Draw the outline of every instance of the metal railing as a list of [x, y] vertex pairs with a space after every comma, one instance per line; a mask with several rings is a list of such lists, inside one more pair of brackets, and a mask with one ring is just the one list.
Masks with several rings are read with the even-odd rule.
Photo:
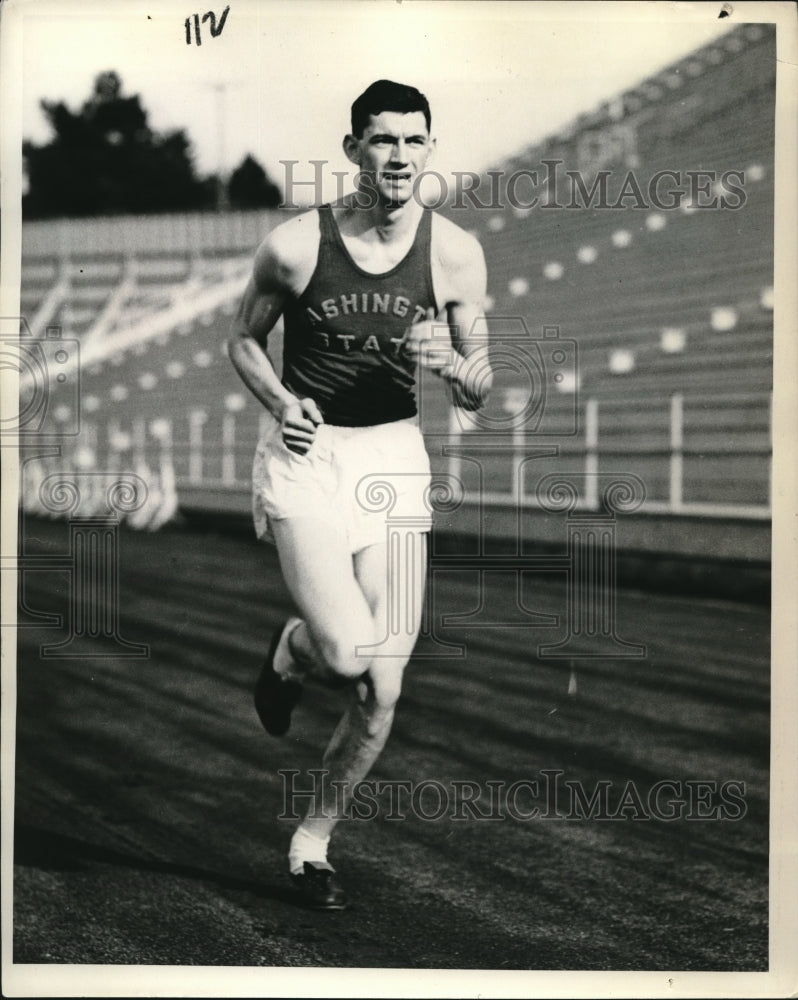
[[[543, 463], [533, 461], [536, 457], [554, 460], [583, 481], [577, 506], [584, 511], [600, 510], [599, 481], [602, 476], [630, 473], [645, 481], [638, 461], [662, 460], [657, 479], [667, 481], [667, 497], [646, 497], [639, 509], [644, 512], [763, 519], [770, 518], [770, 483], [751, 478], [754, 494], [760, 486], [768, 501], [752, 503], [686, 501], [685, 495], [701, 481], [685, 475], [685, 458], [692, 454], [685, 446], [685, 405], [682, 393], [672, 394], [667, 405], [668, 443], [664, 448], [634, 447], [634, 430], [630, 430], [622, 451], [601, 445], [601, 403], [593, 397], [585, 402], [582, 436], [563, 454], [555, 437], [543, 448], [514, 429], [501, 441], [480, 442], [475, 434], [462, 431], [456, 420], [450, 423], [442, 469], [452, 481], [466, 482], [463, 460], [491, 462], [490, 469], [501, 468], [509, 488], [491, 489], [489, 475], [487, 488], [463, 488], [464, 502], [529, 509], [541, 506], [536, 485], [528, 485], [529, 469], [543, 470]], [[74, 465], [125, 468], [125, 462], [136, 471], [149, 465], [153, 479], [166, 473], [179, 492], [183, 487], [247, 491], [255, 442], [269, 417], [242, 393], [231, 393], [224, 399], [224, 410], [194, 405], [181, 414], [137, 418], [127, 435], [116, 417], [105, 426], [85, 423], [81, 434], [59, 459], [60, 469]], [[756, 447], [753, 439], [750, 449], [731, 452], [702, 448], [702, 459], [750, 458], [771, 468], [770, 448]], [[769, 417], [769, 398], [762, 394], [761, 405]], [[175, 434], [176, 424], [184, 425], [185, 433]]]
[[[685, 399], [683, 393], [673, 393], [668, 400], [668, 446], [662, 449], [625, 447], [621, 452], [600, 445], [601, 401], [594, 397], [585, 401], [582, 439], [579, 447], [568, 451], [568, 459], [581, 465], [585, 485], [577, 506], [584, 510], [599, 510], [598, 477], [602, 471], [634, 471], [635, 459], [661, 457], [668, 482], [668, 498], [659, 500], [646, 498], [640, 508], [643, 512], [762, 519], [771, 517], [771, 474], [772, 470], [771, 431], [772, 394], [761, 394], [761, 407], [767, 414], [768, 448], [738, 449], [733, 455], [740, 458], [767, 459], [768, 472], [763, 486], [767, 495], [767, 502], [747, 504], [721, 501], [702, 502], [685, 500], [685, 459], [690, 453], [685, 446]], [[517, 505], [519, 509], [540, 507], [537, 493], [526, 489], [524, 471], [530, 457], [531, 445], [521, 429], [515, 427], [508, 436], [508, 444], [501, 449], [510, 464], [511, 489], [497, 491], [481, 489], [478, 493], [465, 490], [465, 500], [471, 503], [479, 502], [488, 506]], [[447, 474], [459, 480], [463, 478], [462, 459], [468, 452], [470, 441], [477, 450], [479, 436], [464, 432], [458, 421], [452, 419], [449, 426], [449, 436]], [[728, 457], [730, 452], [704, 448], [701, 453], [705, 459]], [[719, 397], [728, 406], [735, 397]], [[634, 431], [630, 429], [627, 440], [633, 445]], [[624, 404], [613, 400], [614, 409]], [[555, 438], [552, 446], [560, 454]], [[639, 407], [639, 403], [629, 403], [630, 408]], [[691, 479], [688, 485], [695, 485], [697, 480]], [[745, 399], [750, 400], [753, 394], [746, 394]], [[620, 462], [625, 468], [616, 468]]]

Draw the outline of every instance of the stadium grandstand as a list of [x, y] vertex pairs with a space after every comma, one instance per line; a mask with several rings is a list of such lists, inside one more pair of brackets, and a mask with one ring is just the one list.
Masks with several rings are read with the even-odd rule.
[[[422, 422], [436, 473], [458, 477], [465, 491], [457, 513], [439, 517], [439, 530], [466, 531], [470, 516], [479, 517], [498, 535], [512, 535], [520, 517], [525, 538], [556, 542], [562, 533], [540, 507], [537, 484], [544, 473], [582, 477], [578, 505], [587, 510], [597, 507], [596, 473], [631, 473], [645, 485], [645, 501], [625, 520], [617, 542], [627, 549], [766, 563], [770, 553], [770, 407], [772, 380], [775, 29], [748, 23], [576, 119], [559, 134], [506, 158], [444, 212], [482, 241], [489, 274], [488, 321], [498, 379], [487, 412], [478, 418], [451, 411], [439, 385], [421, 384]], [[67, 377], [60, 383], [23, 378], [22, 412], [36, 413], [37, 447], [23, 450], [23, 506], [30, 513], [52, 514], [40, 498], [43, 479], [55, 470], [130, 470], [148, 483], [147, 503], [129, 514], [130, 526], [155, 530], [180, 512], [248, 513], [251, 462], [263, 415], [258, 402], [247, 394], [226, 357], [225, 340], [259, 241], [282, 218], [277, 212], [30, 222], [23, 227], [21, 307], [24, 331], [45, 344], [48, 363]], [[41, 446], [48, 433], [60, 449]]]

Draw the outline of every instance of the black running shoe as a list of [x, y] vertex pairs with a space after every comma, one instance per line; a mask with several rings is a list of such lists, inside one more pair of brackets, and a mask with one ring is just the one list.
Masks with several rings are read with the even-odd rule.
[[254, 702], [260, 721], [267, 732], [274, 736], [282, 736], [287, 732], [290, 726], [292, 710], [300, 700], [302, 695], [302, 684], [295, 680], [283, 678], [274, 671], [274, 657], [281, 638], [287, 626], [292, 622], [290, 618], [273, 636], [266, 659], [254, 689]]
[[318, 867], [311, 862], [305, 861], [303, 873], [291, 875], [292, 879], [306, 905], [316, 910], [342, 910], [347, 908], [346, 896], [333, 871], [327, 868]]

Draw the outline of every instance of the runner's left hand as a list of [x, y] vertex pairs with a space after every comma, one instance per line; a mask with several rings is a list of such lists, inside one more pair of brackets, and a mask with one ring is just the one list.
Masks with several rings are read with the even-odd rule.
[[445, 320], [437, 320], [434, 308], [429, 308], [424, 319], [414, 324], [408, 329], [402, 347], [405, 355], [439, 376], [451, 375], [455, 359], [455, 353], [451, 340], [448, 324]]

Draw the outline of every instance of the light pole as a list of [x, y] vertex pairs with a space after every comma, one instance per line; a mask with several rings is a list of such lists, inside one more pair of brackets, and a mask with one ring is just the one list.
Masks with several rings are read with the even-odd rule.
[[229, 84], [223, 83], [205, 84], [215, 91], [217, 150], [217, 198], [216, 202], [217, 212], [226, 211], [229, 207], [229, 202], [225, 180], [226, 136], [225, 121], [226, 95]]

